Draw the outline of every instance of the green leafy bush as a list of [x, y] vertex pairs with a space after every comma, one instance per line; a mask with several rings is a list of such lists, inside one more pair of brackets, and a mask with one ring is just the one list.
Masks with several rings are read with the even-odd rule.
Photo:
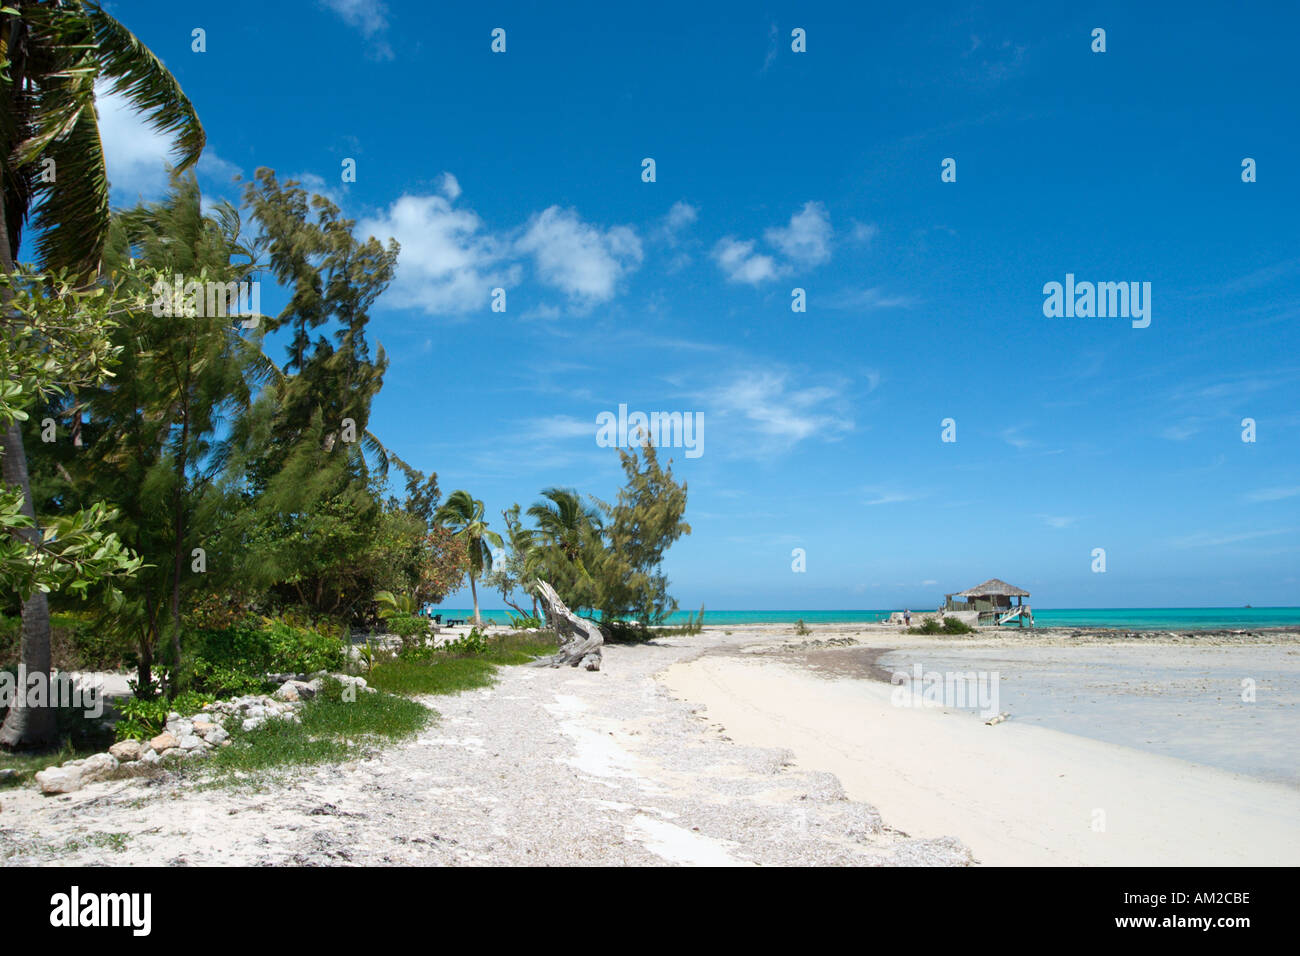
[[165, 728], [167, 713], [174, 711], [186, 716], [196, 713], [205, 705], [212, 702], [212, 697], [191, 691], [180, 693], [173, 701], [163, 698], [148, 700], [129, 698], [116, 705], [122, 716], [115, 727], [116, 740], [147, 740], [160, 734]]
[[416, 636], [427, 635], [429, 631], [429, 622], [425, 619], [418, 616], [397, 614], [387, 617], [384, 622], [389, 632], [397, 635], [405, 641]]
[[935, 618], [926, 618], [919, 627], [910, 628], [910, 633], [933, 635], [944, 634], [971, 634], [975, 630], [956, 617], [945, 617], [941, 623]]
[[468, 634], [455, 640], [445, 643], [441, 648], [448, 653], [454, 655], [474, 655], [487, 653], [491, 646], [486, 636], [475, 625]]
[[264, 676], [268, 673], [310, 673], [320, 670], [339, 670], [346, 662], [346, 651], [340, 638], [312, 628], [291, 624], [286, 621], [249, 617], [232, 626], [220, 629], [191, 631], [186, 635], [183, 656], [186, 669], [182, 686], [205, 693], [226, 696], [257, 692], [264, 689]]

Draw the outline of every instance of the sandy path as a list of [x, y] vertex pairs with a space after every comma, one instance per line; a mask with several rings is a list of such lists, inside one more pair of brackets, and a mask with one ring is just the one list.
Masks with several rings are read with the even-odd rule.
[[846, 799], [838, 782], [828, 773], [793, 769], [789, 752], [736, 744], [655, 681], [653, 674], [711, 647], [743, 640], [713, 632], [649, 646], [608, 648], [603, 672], [507, 667], [493, 689], [428, 700], [443, 716], [416, 740], [348, 764], [289, 771], [255, 789], [201, 788], [192, 781], [98, 783], [72, 795], [45, 798], [33, 789], [0, 791], [0, 863], [89, 865], [606, 864], [869, 864], [962, 864], [970, 853], [954, 839], [912, 839], [883, 827], [873, 807]]
[[967, 713], [893, 707], [890, 686], [861, 680], [831, 679], [767, 656], [712, 655], [668, 669], [662, 680], [677, 695], [705, 705], [733, 738], [746, 744], [790, 747], [799, 766], [834, 772], [852, 799], [870, 798], [888, 822], [915, 836], [955, 833], [987, 864], [1121, 865], [1295, 865], [1300, 862], [1300, 793], [1293, 788], [1043, 728], [1007, 722], [991, 727]]

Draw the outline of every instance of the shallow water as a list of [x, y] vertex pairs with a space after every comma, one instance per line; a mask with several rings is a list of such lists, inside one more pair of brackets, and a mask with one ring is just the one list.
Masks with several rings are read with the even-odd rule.
[[[1009, 712], [1012, 720], [1183, 759], [1300, 788], [1300, 647], [1255, 645], [1198, 647], [1176, 646], [1046, 647], [945, 649], [938, 653], [914, 650], [891, 651], [877, 659], [877, 667], [910, 674], [918, 661], [927, 673], [982, 671], [997, 675], [998, 711]], [[1243, 700], [1243, 681], [1253, 681], [1255, 702]], [[844, 652], [874, 657], [874, 650]]]

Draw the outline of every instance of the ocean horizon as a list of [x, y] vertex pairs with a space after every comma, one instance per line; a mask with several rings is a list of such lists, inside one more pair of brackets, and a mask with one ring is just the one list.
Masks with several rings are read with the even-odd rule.
[[[1034, 609], [1036, 625], [1042, 627], [1093, 627], [1126, 630], [1210, 630], [1300, 626], [1300, 607], [1230, 608], [1146, 608]], [[711, 610], [705, 607], [704, 622], [710, 625], [792, 624], [801, 619], [809, 625], [840, 623], [875, 623], [904, 608], [844, 610]], [[445, 618], [471, 618], [473, 609], [450, 609], [438, 607], [433, 610]], [[503, 623], [515, 612], [504, 609], [480, 609], [484, 617]], [[696, 611], [677, 611], [667, 619], [667, 625], [685, 624]], [[913, 614], [925, 613], [934, 609], [913, 607]]]

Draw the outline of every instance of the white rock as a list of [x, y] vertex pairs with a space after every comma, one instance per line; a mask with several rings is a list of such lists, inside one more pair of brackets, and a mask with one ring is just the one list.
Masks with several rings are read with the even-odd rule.
[[145, 748], [143, 743], [137, 740], [124, 740], [116, 743], [109, 748], [109, 753], [121, 761], [128, 762], [139, 760]]
[[182, 738], [179, 745], [183, 750], [192, 751], [201, 749], [205, 746], [203, 739], [194, 734], [189, 734]]
[[166, 726], [166, 730], [179, 740], [193, 733], [193, 725], [192, 721], [184, 719], [178, 719], [176, 720], [169, 720]]
[[205, 736], [206, 741], [212, 745], [220, 745], [229, 738], [229, 734], [223, 727], [217, 727]]
[[264, 723], [265, 719], [264, 717], [252, 717], [242, 721], [242, 730], [246, 732], [251, 731], [256, 729]]
[[59, 767], [50, 767], [36, 773], [35, 778], [43, 793], [48, 795], [70, 793], [80, 789], [83, 783], [81, 770], [79, 766], [65, 766]]
[[140, 759], [141, 762], [153, 765], [157, 765], [161, 762], [161, 758], [158, 752], [151, 748], [146, 750], [145, 750]]
[[87, 783], [109, 778], [119, 767], [119, 760], [110, 753], [98, 753], [85, 759], [80, 769], [83, 783]]

